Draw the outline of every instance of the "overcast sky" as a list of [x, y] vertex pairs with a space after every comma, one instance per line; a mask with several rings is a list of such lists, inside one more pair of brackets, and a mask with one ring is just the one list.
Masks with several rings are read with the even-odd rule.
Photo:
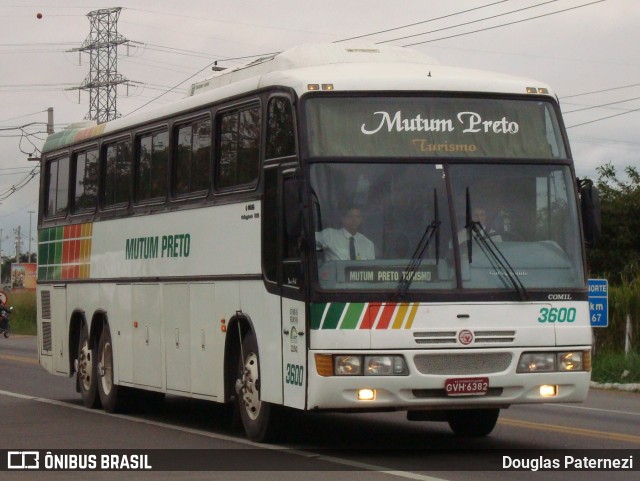
[[[330, 42], [373, 33], [359, 41], [384, 42], [420, 50], [443, 64], [484, 69], [538, 79], [552, 86], [560, 98], [579, 176], [596, 176], [596, 168], [611, 161], [620, 170], [629, 165], [640, 165], [640, 4], [639, 0], [503, 0], [382, 0], [325, 0], [319, 3], [295, 0], [191, 0], [180, 2], [161, 0], [130, 0], [107, 5], [81, 1], [61, 0], [42, 2], [23, 0], [0, 0], [0, 229], [1, 249], [7, 253], [14, 252], [14, 230], [21, 225], [24, 238], [22, 252], [28, 250], [29, 211], [37, 212], [38, 176], [9, 196], [13, 188], [24, 184], [35, 164], [27, 161], [43, 144], [47, 107], [53, 107], [56, 132], [67, 124], [84, 118], [88, 111], [88, 94], [69, 89], [80, 85], [89, 73], [89, 57], [69, 50], [79, 47], [90, 34], [89, 11], [122, 6], [117, 32], [133, 42], [119, 50], [117, 71], [136, 85], [118, 90], [117, 109], [122, 116], [181, 98], [192, 80], [206, 76], [211, 61], [218, 60], [220, 66], [234, 66], [247, 60], [229, 60], [280, 51], [306, 42]], [[37, 213], [31, 215], [32, 247], [35, 251]]]

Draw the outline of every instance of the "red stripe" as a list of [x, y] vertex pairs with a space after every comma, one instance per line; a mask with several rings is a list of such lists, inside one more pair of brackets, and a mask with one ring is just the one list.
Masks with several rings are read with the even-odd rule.
[[376, 329], [387, 329], [392, 318], [396, 307], [396, 303], [385, 304], [382, 314], [378, 323], [376, 326]]
[[379, 311], [382, 306], [381, 304], [370, 304], [368, 308], [362, 323], [359, 329], [371, 329]]

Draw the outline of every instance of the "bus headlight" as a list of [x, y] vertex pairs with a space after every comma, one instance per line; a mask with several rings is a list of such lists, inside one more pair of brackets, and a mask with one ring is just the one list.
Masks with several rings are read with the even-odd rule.
[[408, 375], [408, 369], [403, 357], [401, 356], [394, 356], [379, 355], [375, 356], [365, 356], [365, 375], [381, 376], [404, 375]]
[[362, 375], [362, 357], [355, 355], [339, 355], [334, 357], [334, 371], [335, 375], [342, 376], [351, 376]]
[[[408, 375], [409, 371], [404, 357], [399, 355], [335, 355], [333, 373], [337, 376], [389, 376]], [[319, 370], [319, 375], [326, 375]], [[318, 359], [318, 354], [315, 358]]]
[[580, 371], [584, 370], [583, 359], [583, 352], [579, 351], [577, 352], [564, 352], [558, 354], [558, 371]]
[[520, 358], [517, 369], [517, 373], [554, 372], [560, 372], [583, 371], [591, 369], [589, 365], [590, 361], [589, 352], [577, 351], [569, 352], [550, 352], [528, 353], [523, 353]]
[[544, 352], [540, 353], [523, 353], [520, 358], [517, 369], [517, 373], [547, 372], [551, 372], [556, 371], [556, 353], [548, 352]]

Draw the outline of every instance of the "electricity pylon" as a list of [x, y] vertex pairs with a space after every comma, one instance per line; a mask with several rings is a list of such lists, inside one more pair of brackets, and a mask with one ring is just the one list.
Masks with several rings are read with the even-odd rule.
[[120, 116], [117, 110], [117, 86], [130, 81], [117, 72], [117, 51], [119, 45], [126, 44], [130, 41], [117, 32], [117, 22], [121, 11], [120, 7], [92, 11], [87, 14], [91, 24], [90, 34], [85, 40], [82, 46], [71, 51], [88, 52], [90, 57], [90, 72], [81, 85], [75, 89], [88, 91], [90, 99], [89, 110], [84, 119], [94, 120], [100, 123], [115, 119]]

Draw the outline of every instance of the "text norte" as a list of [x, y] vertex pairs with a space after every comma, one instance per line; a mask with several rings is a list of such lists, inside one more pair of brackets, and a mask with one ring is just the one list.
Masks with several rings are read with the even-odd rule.
[[190, 251], [191, 238], [190, 234], [175, 234], [173, 235], [153, 236], [126, 239], [125, 256], [125, 260], [149, 259], [158, 258], [189, 257]]

